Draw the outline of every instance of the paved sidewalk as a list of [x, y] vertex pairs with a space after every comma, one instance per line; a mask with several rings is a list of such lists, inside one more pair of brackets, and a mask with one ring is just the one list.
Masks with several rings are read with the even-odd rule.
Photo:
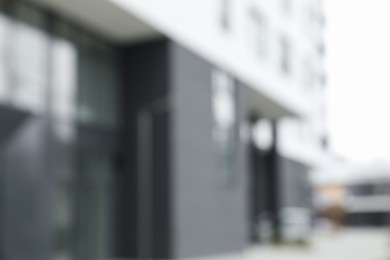
[[316, 235], [313, 239], [311, 246], [305, 247], [282, 246], [278, 247], [266, 246], [251, 249], [246, 254], [245, 260], [302, 260], [390, 260], [390, 230], [356, 229], [358, 230], [347, 230], [337, 233]]

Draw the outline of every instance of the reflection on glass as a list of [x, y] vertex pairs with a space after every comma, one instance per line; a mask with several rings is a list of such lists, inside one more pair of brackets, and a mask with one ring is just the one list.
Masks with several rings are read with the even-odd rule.
[[7, 36], [9, 24], [8, 25], [9, 22], [4, 15], [0, 14], [0, 100], [4, 102], [8, 100], [9, 96], [9, 84], [7, 72], [7, 63], [6, 65], [7, 59]]
[[56, 117], [67, 122], [74, 120], [74, 115], [76, 103], [76, 99], [77, 69], [77, 55], [75, 46], [70, 42], [66, 40], [58, 38], [53, 42], [53, 80], [54, 86], [52, 98], [53, 98], [52, 103]]
[[19, 107], [30, 111], [34, 113], [42, 113], [45, 107], [47, 84], [47, 73], [48, 67], [47, 52], [49, 45], [49, 38], [43, 29], [46, 21], [45, 15], [37, 10], [22, 2], [16, 2], [13, 8], [15, 18], [12, 23], [11, 28], [13, 32], [11, 50], [13, 56], [9, 59], [12, 63], [12, 94], [11, 99], [14, 104]]
[[[48, 151], [52, 153], [53, 162], [42, 162], [43, 166], [54, 164], [55, 170], [42, 173], [55, 191], [55, 206], [51, 221], [47, 221], [53, 236], [53, 260], [93, 259], [108, 259], [111, 250], [112, 198], [111, 178], [113, 173], [111, 155], [109, 151], [94, 151], [81, 140], [75, 142], [77, 137], [76, 124], [81, 122], [113, 127], [116, 123], [116, 105], [117, 79], [116, 56], [112, 48], [100, 40], [86, 36], [84, 31], [73, 28], [57, 21], [53, 22], [54, 32], [47, 33], [48, 23], [47, 14], [17, 1], [10, 1], [11, 9], [9, 16], [0, 16], [0, 102], [9, 102], [17, 108], [33, 112], [36, 117], [30, 117], [34, 120], [49, 119], [52, 127], [37, 130], [50, 132], [44, 139], [45, 152], [48, 145]], [[87, 140], [97, 143], [101, 140], [90, 140], [88, 135]], [[52, 117], [42, 112], [51, 112]], [[90, 126], [91, 132], [97, 130]]]
[[111, 228], [110, 228], [112, 208], [111, 197], [112, 192], [111, 188], [112, 180], [111, 182], [112, 174], [111, 163], [107, 156], [101, 155], [84, 155], [80, 161], [80, 174], [78, 184], [76, 208], [77, 220], [76, 243], [75, 247], [76, 251], [77, 259], [108, 259], [110, 256]]
[[72, 260], [72, 243], [73, 239], [72, 232], [74, 224], [74, 211], [72, 207], [74, 206], [71, 193], [73, 194], [71, 187], [68, 185], [60, 185], [58, 188], [57, 198], [56, 217], [56, 221], [55, 223], [56, 227], [56, 231], [55, 238], [56, 236], [55, 260]]
[[57, 188], [57, 202], [55, 224], [55, 246], [55, 260], [92, 259], [109, 259], [111, 253], [112, 231], [111, 227], [112, 221], [112, 173], [111, 162], [108, 155], [89, 152], [80, 154], [75, 161], [64, 167], [70, 167], [77, 173], [67, 180], [60, 178]]
[[213, 134], [217, 149], [217, 159], [219, 172], [223, 173], [225, 180], [229, 183], [231, 183], [235, 169], [235, 162], [234, 158], [235, 152], [235, 134], [236, 112], [235, 92], [233, 79], [223, 73], [215, 70], [213, 74], [212, 91], [212, 105], [214, 120], [214, 130]]
[[14, 64], [13, 68], [14, 74], [14, 79], [16, 84], [14, 87], [12, 99], [16, 105], [23, 108], [36, 113], [39, 113], [43, 111], [45, 107], [45, 97], [47, 69], [47, 59], [46, 50], [48, 46], [48, 38], [43, 32], [31, 26], [18, 21], [13, 28], [15, 31], [14, 54]]
[[94, 39], [85, 38], [84, 45], [80, 50], [79, 65], [79, 78], [78, 113], [78, 119], [83, 122], [112, 127], [117, 124], [116, 115], [116, 94], [118, 90], [117, 86], [118, 84], [117, 80], [116, 59], [114, 51], [109, 47], [99, 43]]

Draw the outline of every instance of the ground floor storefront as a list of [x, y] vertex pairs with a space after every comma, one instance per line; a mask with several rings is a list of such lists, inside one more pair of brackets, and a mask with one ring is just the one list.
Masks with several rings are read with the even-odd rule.
[[[249, 207], [259, 207], [264, 198], [278, 225], [281, 202], [292, 198], [292, 207], [300, 197], [291, 197], [300, 186], [286, 184], [301, 180], [290, 176], [287, 170], [296, 167], [279, 159], [274, 143], [269, 158], [265, 158], [266, 168], [257, 167], [257, 159], [251, 155], [251, 137], [248, 131], [254, 110], [261, 117], [248, 98], [248, 88], [236, 79], [172, 40], [163, 37], [135, 43], [120, 44], [104, 38], [51, 12], [24, 1], [8, 1], [0, 13], [0, 53], [6, 58], [0, 60], [0, 119], [2, 123], [0, 127], [0, 255], [4, 260], [99, 259], [168, 259], [218, 255], [242, 251], [250, 245], [249, 237], [260, 211], [253, 212], [249, 219]], [[271, 186], [270, 193], [260, 194]], [[267, 179], [258, 178], [266, 173]]]

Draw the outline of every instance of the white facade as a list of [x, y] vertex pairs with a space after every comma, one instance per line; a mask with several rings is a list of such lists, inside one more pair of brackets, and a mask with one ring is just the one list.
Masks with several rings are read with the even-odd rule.
[[140, 40], [164, 35], [181, 44], [224, 71], [229, 73], [247, 86], [253, 108], [263, 117], [271, 119], [282, 119], [279, 124], [280, 143], [279, 150], [283, 156], [314, 166], [325, 161], [322, 142], [325, 136], [324, 111], [324, 96], [323, 35], [324, 17], [322, 11], [322, 0], [278, 0], [272, 1], [256, 0], [94, 0], [92, 6], [88, 0], [30, 0], [38, 2], [72, 17], [116, 41]]
[[250, 87], [248, 92], [253, 97], [252, 106], [258, 109], [260, 115], [270, 119], [292, 116], [299, 119], [287, 118], [280, 121], [279, 136], [279, 150], [282, 155], [310, 166], [315, 166], [326, 162], [327, 158], [324, 153], [323, 142], [326, 137], [324, 111], [324, 76], [323, 55], [324, 41], [323, 36], [324, 16], [322, 12], [322, 0], [279, 0], [275, 1], [253, 0], [199, 0], [195, 1], [169, 0], [138, 1], [130, 0], [111, 0], [143, 18], [160, 31], [177, 41], [220, 68], [228, 72]]

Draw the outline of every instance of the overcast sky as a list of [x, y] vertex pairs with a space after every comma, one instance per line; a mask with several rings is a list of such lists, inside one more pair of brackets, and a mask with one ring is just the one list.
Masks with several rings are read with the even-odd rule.
[[348, 159], [363, 161], [382, 159], [390, 159], [390, 0], [324, 0], [327, 19], [326, 31], [327, 47], [328, 93], [328, 124], [331, 141], [331, 145], [336, 153]]

